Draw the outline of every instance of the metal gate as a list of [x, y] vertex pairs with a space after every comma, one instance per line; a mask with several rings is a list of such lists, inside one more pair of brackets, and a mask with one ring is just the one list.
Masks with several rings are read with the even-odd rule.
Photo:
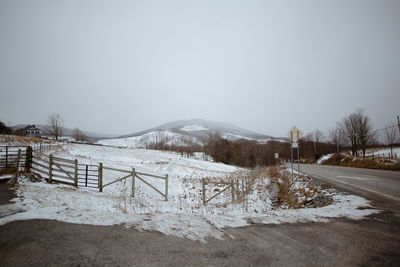
[[82, 187], [99, 188], [99, 167], [100, 166], [96, 165], [78, 164], [78, 186]]

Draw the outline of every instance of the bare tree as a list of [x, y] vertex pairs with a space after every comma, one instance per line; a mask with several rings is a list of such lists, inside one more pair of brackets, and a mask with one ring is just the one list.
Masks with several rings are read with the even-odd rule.
[[357, 129], [358, 140], [360, 147], [362, 150], [362, 154], [364, 158], [366, 154], [366, 150], [367, 146], [374, 144], [376, 140], [377, 134], [376, 130], [374, 130], [371, 122], [369, 117], [365, 114], [363, 110], [360, 109], [355, 113], [358, 120], [358, 131]]
[[324, 136], [324, 135], [322, 131], [318, 129], [313, 129], [315, 130], [311, 133], [311, 137], [314, 144], [314, 155], [316, 158], [319, 154], [319, 143], [323, 140]]
[[390, 146], [391, 152], [391, 158], [393, 158], [393, 146], [399, 141], [398, 137], [398, 133], [396, 127], [397, 126], [386, 126], [385, 129], [384, 133], [385, 143]]
[[343, 142], [343, 132], [340, 124], [337, 124], [337, 126], [329, 131], [329, 139], [331, 143], [335, 144], [336, 148], [336, 153], [339, 154], [340, 154], [342, 142]]
[[86, 138], [85, 134], [81, 131], [80, 130], [77, 126], [74, 130], [73, 136], [76, 141], [84, 142], [86, 139]]
[[357, 111], [345, 117], [341, 123], [341, 128], [343, 133], [344, 139], [349, 146], [351, 146], [353, 156], [358, 156], [358, 149], [362, 149], [362, 154], [364, 158], [366, 153], [366, 148], [376, 142], [377, 132], [373, 128], [370, 118], [366, 115], [362, 109], [358, 109]]
[[353, 113], [344, 118], [340, 124], [341, 129], [343, 134], [344, 140], [347, 144], [347, 145], [351, 147], [353, 157], [357, 155], [358, 143], [358, 135], [359, 121], [356, 113]]
[[63, 120], [60, 115], [61, 114], [53, 114], [49, 116], [47, 121], [48, 123], [49, 130], [49, 134], [55, 138], [57, 140], [62, 135], [63, 131], [62, 126], [63, 128]]

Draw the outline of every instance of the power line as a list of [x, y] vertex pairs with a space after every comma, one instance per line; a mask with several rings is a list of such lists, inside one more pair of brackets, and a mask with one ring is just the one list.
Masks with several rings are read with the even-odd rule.
[[387, 127], [381, 129], [375, 130], [378, 131], [383, 131], [384, 130], [393, 128], [398, 127], [398, 125], [395, 125]]

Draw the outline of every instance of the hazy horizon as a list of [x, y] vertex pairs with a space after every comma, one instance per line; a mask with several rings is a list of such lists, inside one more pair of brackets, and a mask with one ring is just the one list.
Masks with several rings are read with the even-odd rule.
[[362, 107], [377, 129], [396, 123], [396, 116], [400, 114], [398, 101], [400, 97], [400, 1], [227, 1], [203, 1], [199, 2], [177, 1], [70, 1], [42, 0], [36, 1], [0, 0], [0, 58], [0, 120], [13, 124], [45, 124], [49, 114], [59, 113], [64, 120], [65, 127], [106, 134], [120, 135], [134, 133], [176, 120], [199, 119], [226, 122], [259, 133], [278, 137], [285, 136], [293, 124], [306, 133], [318, 128], [325, 132], [346, 116]]

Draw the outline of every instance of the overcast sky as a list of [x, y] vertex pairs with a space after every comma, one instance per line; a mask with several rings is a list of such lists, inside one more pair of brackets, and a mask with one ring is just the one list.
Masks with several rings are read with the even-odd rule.
[[294, 124], [306, 133], [316, 128], [326, 131], [345, 116], [362, 107], [378, 129], [395, 122], [400, 112], [400, 1], [367, 0], [301, 1], [187, 1], [140, 1], [24, 0], [0, 0], [0, 120], [13, 125], [23, 123], [45, 124], [48, 116], [58, 112], [64, 119], [64, 126], [103, 133], [120, 134], [132, 133], [175, 120], [199, 118], [227, 122], [264, 134], [283, 137]]

